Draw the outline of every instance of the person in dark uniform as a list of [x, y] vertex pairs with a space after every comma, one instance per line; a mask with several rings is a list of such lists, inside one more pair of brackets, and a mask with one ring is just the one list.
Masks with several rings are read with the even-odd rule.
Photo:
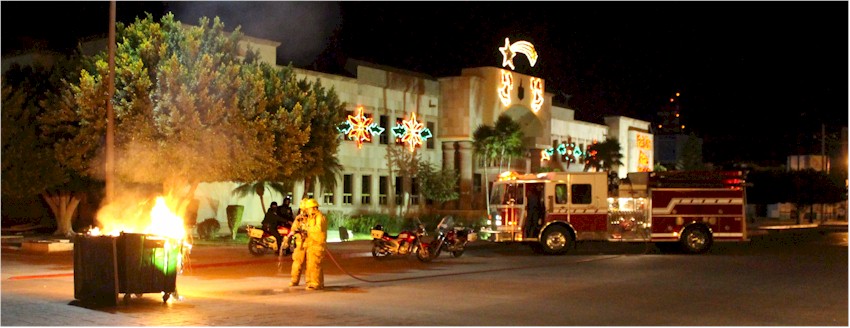
[[286, 196], [283, 201], [281, 206], [278, 206], [278, 214], [283, 220], [285, 226], [291, 227], [295, 217], [291, 208], [291, 196]]
[[540, 220], [542, 220], [545, 209], [544, 210], [543, 195], [543, 184], [528, 184], [526, 192], [527, 196], [527, 220], [524, 225], [525, 237], [532, 237], [536, 236], [537, 229], [539, 228]]
[[280, 233], [277, 229], [277, 225], [282, 225], [285, 223], [283, 218], [278, 214], [278, 206], [276, 202], [272, 202], [269, 208], [266, 212], [265, 216], [262, 222], [263, 229], [274, 236], [277, 241], [277, 246], [276, 253], [280, 249], [283, 239]]

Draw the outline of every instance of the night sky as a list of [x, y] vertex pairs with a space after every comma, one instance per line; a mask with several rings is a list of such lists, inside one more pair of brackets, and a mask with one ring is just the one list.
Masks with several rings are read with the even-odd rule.
[[[228, 29], [240, 26], [247, 35], [280, 41], [278, 63], [339, 74], [345, 58], [353, 58], [440, 77], [460, 75], [462, 67], [501, 67], [500, 47], [507, 36], [512, 42], [526, 40], [534, 44], [540, 58], [534, 68], [524, 60], [515, 60], [517, 72], [545, 78], [547, 90], [576, 110], [576, 119], [602, 124], [604, 116], [621, 115], [651, 121], [675, 92], [681, 92], [681, 110], [687, 130], [704, 139], [704, 159], [709, 162], [722, 163], [752, 161], [783, 164], [787, 155], [808, 153], [819, 154], [821, 124], [826, 124], [828, 148], [837, 147], [840, 128], [848, 125], [848, 2], [737, 2], [405, 2], [117, 2], [118, 21], [127, 22], [147, 11], [157, 18], [169, 10], [182, 22], [195, 24], [200, 16], [220, 17]], [[107, 33], [109, 2], [1, 2], [2, 19], [2, 51], [4, 56], [33, 45], [32, 40], [45, 39], [51, 48], [73, 47], [77, 38]]]

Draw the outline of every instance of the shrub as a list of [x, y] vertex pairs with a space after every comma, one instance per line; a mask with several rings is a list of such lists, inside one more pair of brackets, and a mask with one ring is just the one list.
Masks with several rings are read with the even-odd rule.
[[218, 234], [221, 228], [220, 224], [217, 219], [213, 218], [209, 218], [204, 220], [204, 221], [197, 225], [197, 232], [200, 239], [205, 240], [210, 240], [215, 238]]

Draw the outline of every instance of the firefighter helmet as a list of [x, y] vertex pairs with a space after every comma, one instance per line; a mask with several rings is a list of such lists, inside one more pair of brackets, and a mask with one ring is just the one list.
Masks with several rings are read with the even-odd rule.
[[302, 205], [304, 209], [305, 208], [318, 207], [318, 204], [316, 200], [312, 198], [308, 198], [304, 200]]

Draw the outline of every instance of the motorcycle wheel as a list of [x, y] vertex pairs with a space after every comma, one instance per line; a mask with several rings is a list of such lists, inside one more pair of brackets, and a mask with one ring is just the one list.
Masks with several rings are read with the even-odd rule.
[[427, 247], [422, 247], [421, 244], [419, 245], [414, 246], [416, 254], [418, 260], [422, 262], [430, 262], [432, 259], [431, 253], [429, 248]]
[[462, 256], [464, 252], [464, 249], [462, 249], [453, 251], [452, 252], [453, 257], [457, 258]]
[[256, 239], [249, 239], [248, 245], [248, 249], [251, 254], [255, 256], [263, 256], [267, 252], [267, 248], [263, 245]]
[[373, 245], [372, 250], [372, 254], [374, 258], [378, 259], [382, 259], [391, 254], [382, 248], [380, 245], [374, 244]]

